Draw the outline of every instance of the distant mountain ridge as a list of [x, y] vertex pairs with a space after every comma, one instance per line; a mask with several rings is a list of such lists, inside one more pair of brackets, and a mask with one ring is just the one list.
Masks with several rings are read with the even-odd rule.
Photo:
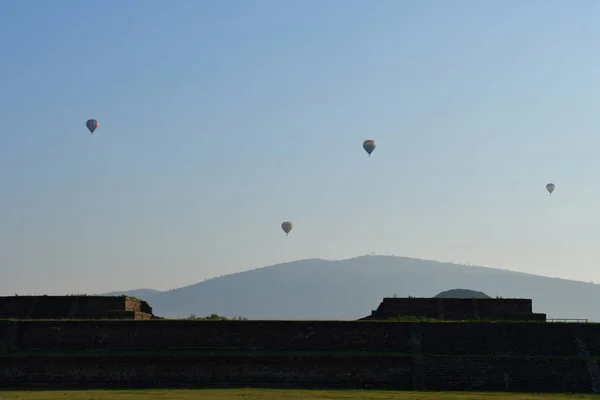
[[472, 290], [464, 289], [454, 289], [448, 290], [438, 294], [433, 298], [481, 298], [479, 299], [491, 298], [491, 297], [482, 292]]
[[463, 265], [395, 256], [362, 256], [350, 259], [335, 261], [312, 259], [295, 261], [222, 276], [180, 288], [161, 292], [150, 289], [141, 289], [109, 293], [130, 295], [148, 301], [156, 315], [174, 318], [186, 317], [192, 314], [203, 316], [215, 313], [229, 317], [241, 316], [253, 319], [342, 319], [353, 320], [369, 314], [381, 301], [383, 297], [398, 296], [432, 297], [441, 292], [454, 288], [468, 288], [495, 296], [526, 298], [532, 298], [534, 312], [547, 313], [548, 318], [584, 318], [594, 321], [600, 321], [600, 311], [595, 306], [600, 300], [600, 286], [592, 283], [560, 279], [485, 267]]
[[99, 294], [105, 296], [117, 296], [124, 295], [132, 297], [141, 298], [139, 299], [145, 300], [145, 298], [161, 292], [157, 290], [153, 289], [132, 289], [134, 290], [120, 291], [116, 291]]

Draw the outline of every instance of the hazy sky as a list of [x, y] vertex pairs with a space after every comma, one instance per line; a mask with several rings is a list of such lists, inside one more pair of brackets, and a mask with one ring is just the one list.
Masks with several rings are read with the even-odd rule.
[[[0, 2], [0, 293], [88, 293], [144, 287], [168, 290], [211, 277], [302, 258], [348, 258], [373, 252], [484, 265], [545, 275], [600, 281], [600, 181], [600, 108], [600, 2], [593, 0], [452, 0], [298, 0], [172, 0], [37, 1], [11, 0]], [[371, 158], [361, 148], [364, 139], [376, 139], [378, 146]], [[84, 125], [88, 118], [98, 119], [101, 125], [92, 137]], [[287, 238], [279, 226], [285, 219], [296, 224]], [[557, 189], [551, 197], [544, 188], [552, 180]]]

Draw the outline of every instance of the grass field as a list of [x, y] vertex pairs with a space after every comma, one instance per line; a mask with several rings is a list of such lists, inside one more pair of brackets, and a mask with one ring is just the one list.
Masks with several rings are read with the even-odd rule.
[[370, 400], [479, 400], [555, 400], [578, 399], [600, 399], [599, 395], [569, 394], [520, 394], [496, 392], [492, 393], [462, 392], [403, 392], [381, 391], [327, 390], [278, 390], [256, 389], [226, 389], [224, 390], [90, 390], [68, 391], [0, 391], [0, 400], [18, 399], [23, 400], [145, 400], [239, 400], [243, 399], [252, 400], [273, 400], [277, 399], [290, 400], [297, 400], [301, 399], [310, 400], [350, 400], [359, 399]]

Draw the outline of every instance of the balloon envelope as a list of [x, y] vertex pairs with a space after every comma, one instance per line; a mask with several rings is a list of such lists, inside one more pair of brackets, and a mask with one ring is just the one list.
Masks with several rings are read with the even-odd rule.
[[547, 191], [548, 191], [551, 195], [555, 188], [555, 185], [552, 183], [548, 183], [546, 186]]
[[98, 128], [99, 124], [97, 120], [91, 119], [86, 122], [86, 126], [90, 131], [93, 134], [96, 129]]
[[290, 222], [286, 221], [281, 224], [281, 226], [283, 230], [286, 234], [287, 235], [292, 230], [293, 226], [294, 225]]
[[369, 157], [373, 151], [374, 151], [376, 147], [376, 143], [375, 140], [366, 140], [363, 142], [363, 146], [364, 150], [369, 154]]

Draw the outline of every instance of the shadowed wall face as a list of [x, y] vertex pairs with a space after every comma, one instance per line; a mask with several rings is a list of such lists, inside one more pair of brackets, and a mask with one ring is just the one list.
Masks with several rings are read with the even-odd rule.
[[422, 323], [371, 321], [360, 322], [346, 321], [215, 321], [173, 320], [131, 321], [0, 321], [0, 342], [13, 344], [16, 350], [26, 352], [39, 350], [48, 351], [58, 349], [86, 351], [92, 349], [107, 351], [133, 349], [151, 351], [178, 348], [218, 351], [225, 349], [251, 349], [307, 351], [390, 351], [403, 354], [412, 354], [415, 336], [419, 341], [419, 351], [424, 354], [434, 355], [447, 354], [476, 355], [489, 354], [568, 357], [577, 354], [577, 344], [574, 340], [575, 334], [587, 343], [588, 354], [600, 357], [600, 324], [539, 323], [521, 322], [430, 322]]
[[324, 387], [436, 390], [505, 390], [506, 385], [513, 391], [562, 391], [593, 392], [600, 381], [597, 369], [591, 368], [600, 354], [600, 324], [505, 322], [422, 322], [282, 321], [197, 321], [193, 320], [115, 321], [66, 321], [0, 321], [0, 353], [4, 351], [0, 373], [0, 387], [18, 386], [25, 387], [174, 387], [197, 386]]
[[[60, 388], [187, 387], [209, 386], [242, 387], [302, 387], [309, 388], [328, 387], [363, 389], [368, 388], [406, 390], [469, 390], [504, 391], [507, 385], [510, 390], [541, 392], [591, 392], [592, 385], [584, 361], [569, 359], [550, 360], [541, 358], [516, 359], [497, 357], [490, 364], [490, 357], [465, 358], [461, 357], [441, 357], [421, 359], [418, 363], [411, 357], [337, 357], [333, 356], [239, 357], [123, 357], [64, 357], [49, 363], [44, 357], [32, 358], [15, 357], [7, 359], [3, 368], [12, 374], [0, 374], [0, 385], [6, 387], [31, 387], [36, 386]], [[509, 370], [508, 382], [504, 378]]]
[[129, 296], [9, 296], [0, 298], [0, 318], [21, 319], [152, 319], [152, 309], [147, 302]]
[[373, 311], [369, 319], [387, 319], [405, 316], [454, 320], [483, 319], [526, 320], [546, 321], [546, 314], [532, 314], [532, 299], [470, 299], [448, 298], [384, 298], [378, 309]]

